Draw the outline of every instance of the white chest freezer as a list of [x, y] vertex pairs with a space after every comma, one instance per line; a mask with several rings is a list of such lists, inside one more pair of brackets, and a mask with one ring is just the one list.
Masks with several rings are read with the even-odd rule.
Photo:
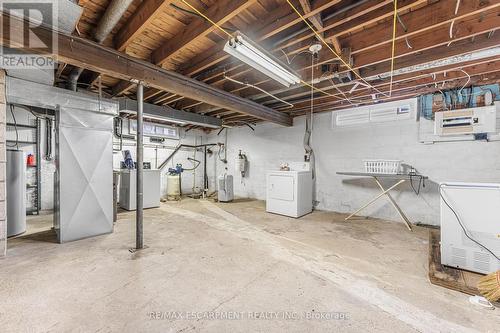
[[[160, 198], [161, 174], [160, 170], [143, 170], [143, 208], [152, 208], [160, 206]], [[131, 211], [136, 209], [136, 170], [122, 170], [120, 174], [120, 180], [119, 203], [121, 208]]]
[[312, 172], [308, 170], [292, 170], [290, 171], [268, 171], [266, 179], [267, 180], [266, 201], [266, 211], [268, 212], [297, 218], [312, 212], [313, 205], [312, 200], [313, 183], [312, 176]]
[[490, 251], [500, 258], [500, 184], [470, 183], [442, 183], [440, 187], [441, 191], [441, 264], [481, 273], [488, 274], [500, 269], [500, 262]]

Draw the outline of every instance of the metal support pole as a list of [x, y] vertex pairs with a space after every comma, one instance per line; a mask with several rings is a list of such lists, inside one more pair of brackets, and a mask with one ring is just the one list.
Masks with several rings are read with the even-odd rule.
[[136, 176], [136, 250], [143, 249], [144, 246], [143, 241], [143, 83], [139, 82], [137, 86], [137, 101], [138, 105], [137, 112], [137, 152], [136, 157], [137, 161]]
[[203, 198], [204, 198], [207, 196], [208, 192], [208, 184], [207, 165], [207, 146], [205, 146], [204, 149], [204, 175], [203, 179], [204, 183]]

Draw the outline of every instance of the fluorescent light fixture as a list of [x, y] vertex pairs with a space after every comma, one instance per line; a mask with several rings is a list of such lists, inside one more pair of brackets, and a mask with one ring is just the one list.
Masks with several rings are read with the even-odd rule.
[[224, 51], [237, 58], [243, 62], [261, 72], [267, 76], [287, 87], [301, 82], [300, 77], [289, 69], [277, 59], [256, 45], [241, 33], [237, 32], [224, 46]]

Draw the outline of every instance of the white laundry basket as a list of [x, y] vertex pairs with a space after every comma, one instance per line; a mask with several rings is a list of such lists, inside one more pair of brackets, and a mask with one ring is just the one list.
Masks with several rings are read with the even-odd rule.
[[379, 159], [377, 160], [363, 160], [365, 168], [365, 172], [369, 173], [388, 174], [398, 174], [400, 171], [402, 160], [385, 160]]

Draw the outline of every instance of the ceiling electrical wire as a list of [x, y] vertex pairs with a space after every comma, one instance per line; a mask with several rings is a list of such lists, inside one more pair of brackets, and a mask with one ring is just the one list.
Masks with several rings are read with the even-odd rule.
[[413, 49], [413, 48], [409, 42], [408, 38], [406, 37], [405, 36], [405, 41], [407, 45], [407, 46], [409, 49]]
[[214, 26], [218, 28], [221, 32], [225, 33], [228, 37], [232, 38], [232, 35], [219, 25], [215, 22], [209, 18], [185, 0], [181, 0], [185, 5], [189, 7], [201, 17], [205, 19], [205, 20], [209, 22]]
[[290, 65], [291, 65], [294, 60], [297, 56], [302, 54], [305, 53], [310, 53], [312, 52], [308, 50], [304, 50], [302, 51], [297, 53], [290, 59], [287, 54], [283, 49], [280, 49], [280, 50], [284, 55], [289, 66]]
[[[303, 21], [316, 36], [333, 54], [337, 58], [342, 62], [344, 66], [345, 66], [356, 75], [359, 79], [372, 88], [383, 95], [389, 97], [388, 95], [382, 92], [369, 83], [359, 74], [341, 57], [336, 52], [324, 39], [311, 25], [304, 17], [295, 7], [290, 1], [291, 0], [286, 0], [289, 5]], [[311, 87], [311, 85], [308, 86]]]
[[461, 94], [463, 90], [469, 83], [471, 79], [470, 75], [464, 70], [463, 69], [459, 69], [459, 71], [460, 71], [467, 75], [468, 79], [466, 83], [463, 85], [459, 91], [459, 94]]
[[329, 78], [328, 79], [334, 88], [335, 89], [343, 96], [345, 100], [347, 100], [352, 106], [357, 105], [351, 101], [343, 91], [339, 88], [337, 86], [334, 82], [333, 79]]
[[[203, 18], [209, 22], [230, 38], [233, 38], [233, 36], [223, 28], [215, 22], [209, 18], [185, 0], [181, 0], [185, 5], [189, 7]], [[302, 80], [301, 81], [302, 84], [311, 88], [326, 95], [333, 97], [335, 97], [334, 95], [327, 93], [327, 92], [312, 86], [306, 82]], [[293, 6], [292, 7], [295, 9]]]
[[[346, 100], [352, 105], [357, 105], [353, 103], [350, 98], [348, 98], [346, 94], [339, 88], [338, 87], [334, 82], [332, 78], [327, 78], [331, 84], [333, 88], [339, 92], [344, 98]], [[328, 72], [324, 74], [320, 77], [320, 80], [324, 77], [334, 73]]]
[[[207, 19], [203, 16], [194, 11], [191, 11], [178, 6], [172, 3], [169, 5], [177, 10], [187, 13], [191, 15], [193, 15], [203, 19], [205, 20]], [[233, 31], [231, 32], [237, 31], [234, 29], [226, 28], [222, 28], [227, 31]]]
[[293, 108], [294, 106], [294, 104], [292, 104], [276, 96], [257, 86], [249, 83], [242, 82], [227, 76], [224, 73], [224, 78], [232, 82], [239, 84], [256, 89], [269, 96], [280, 102], [285, 104], [288, 105], [289, 108]]
[[461, 0], [457, 0], [456, 6], [455, 9], [455, 15], [459, 14], [458, 13], [458, 12], [460, 5]]
[[[454, 29], [455, 20], [452, 20], [449, 31], [449, 36], [451, 40], [450, 41], [447, 45], [448, 48], [452, 43], [453, 41], [453, 27]], [[458, 13], [461, 1], [462, 0], [457, 0], [455, 9], [454, 13], [455, 17]]]
[[[396, 13], [396, 16], [398, 21], [402, 27], [405, 33], [405, 35], [408, 31], [408, 29], [399, 15], [399, 14]], [[406, 35], [405, 37], [405, 41], [409, 49], [413, 49], [413, 48], [409, 42], [409, 41]]]

